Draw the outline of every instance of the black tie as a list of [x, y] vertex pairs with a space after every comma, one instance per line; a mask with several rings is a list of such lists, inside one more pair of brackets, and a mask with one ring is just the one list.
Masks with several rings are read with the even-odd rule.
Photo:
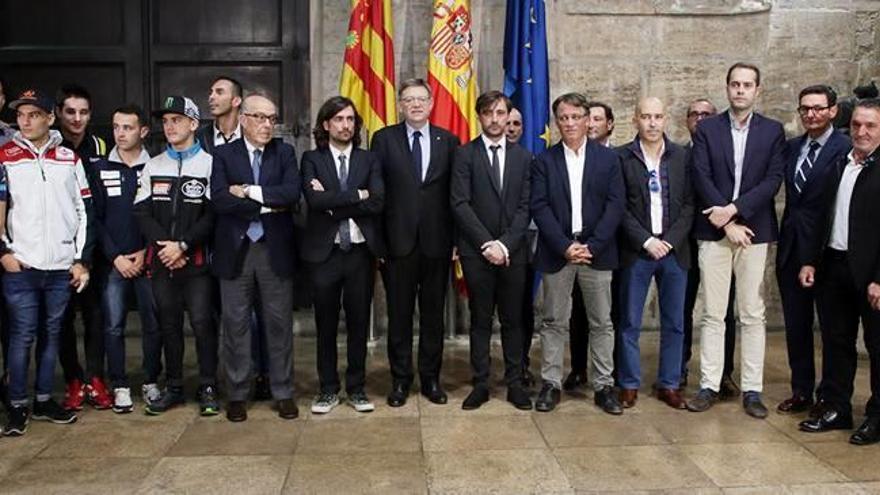
[[497, 191], [501, 192], [500, 164], [500, 161], [498, 155], [498, 151], [501, 146], [499, 145], [491, 145], [490, 149], [492, 153], [491, 172], [491, 177], [494, 185]]
[[[344, 219], [339, 222], [339, 227], [340, 249], [343, 251], [349, 251], [351, 247], [351, 241], [350, 224], [348, 219]], [[348, 174], [346, 163], [346, 155], [340, 153], [339, 158], [340, 165], [339, 172], [340, 191], [346, 191], [348, 188], [347, 180]]]
[[811, 141], [809, 147], [808, 153], [800, 168], [796, 173], [794, 182], [796, 190], [801, 193], [806, 184], [807, 179], [814, 165], [817, 153], [821, 145], [816, 141]]
[[415, 131], [413, 134], [412, 151], [413, 163], [418, 182], [422, 183], [422, 171], [423, 167], [422, 158], [422, 152], [420, 140], [423, 134], [419, 131]]

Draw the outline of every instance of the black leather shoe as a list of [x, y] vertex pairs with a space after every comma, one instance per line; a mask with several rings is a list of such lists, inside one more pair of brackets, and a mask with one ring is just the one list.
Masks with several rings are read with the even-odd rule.
[[226, 415], [227, 419], [231, 422], [244, 422], [247, 418], [246, 401], [229, 401], [227, 407]]
[[277, 406], [278, 412], [278, 416], [283, 419], [294, 419], [298, 417], [299, 413], [298, 408], [294, 399], [283, 399], [278, 401]]
[[395, 383], [390, 394], [387, 396], [387, 402], [390, 407], [401, 407], [406, 404], [409, 392], [409, 386], [401, 383]]
[[779, 414], [788, 414], [799, 413], [807, 411], [813, 406], [813, 399], [800, 395], [793, 395], [793, 396], [785, 400], [778, 405], [776, 409]]
[[431, 403], [443, 405], [447, 403], [448, 399], [446, 394], [440, 386], [439, 381], [435, 379], [432, 379], [422, 384], [421, 391], [422, 395], [426, 397]]
[[565, 379], [562, 384], [562, 388], [566, 391], [572, 391], [587, 384], [588, 380], [585, 372], [576, 371], [572, 370]]
[[856, 445], [867, 445], [879, 442], [880, 440], [880, 416], [868, 416], [862, 424], [850, 438], [850, 443]]
[[535, 403], [535, 410], [542, 412], [548, 412], [553, 410], [560, 403], [561, 393], [559, 389], [554, 387], [551, 383], [544, 383]]
[[508, 388], [507, 395], [507, 400], [518, 409], [523, 410], [531, 410], [533, 406], [528, 393], [524, 388], [513, 386]]
[[623, 414], [623, 408], [619, 400], [618, 395], [611, 386], [607, 386], [599, 390], [594, 392], [594, 403], [598, 406], [606, 413], [614, 415], [619, 415]]
[[819, 417], [815, 418], [811, 418], [800, 422], [798, 426], [801, 431], [813, 433], [817, 433], [842, 429], [851, 429], [853, 426], [853, 421], [851, 415], [846, 415], [833, 408], [827, 407]]
[[722, 377], [718, 394], [719, 400], [726, 400], [733, 399], [739, 396], [741, 392], [740, 389], [730, 375], [726, 375]]
[[825, 411], [829, 408], [829, 404], [822, 399], [818, 399], [816, 403], [810, 408], [808, 415], [809, 419], [817, 419], [823, 415]]
[[481, 385], [475, 385], [473, 389], [463, 402], [462, 407], [463, 410], [473, 410], [477, 409], [489, 400], [489, 390], [485, 385], [479, 384]]

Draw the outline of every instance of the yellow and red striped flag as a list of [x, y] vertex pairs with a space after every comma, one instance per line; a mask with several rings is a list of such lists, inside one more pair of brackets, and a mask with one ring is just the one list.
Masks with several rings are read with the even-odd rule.
[[397, 122], [393, 42], [393, 30], [391, 0], [351, 0], [351, 14], [347, 36], [343, 68], [340, 81], [340, 94], [352, 100], [358, 112], [364, 120], [364, 126], [371, 137], [379, 129]]
[[476, 75], [473, 69], [473, 37], [471, 31], [471, 14], [468, 0], [434, 0], [434, 19], [429, 50], [428, 81], [433, 93], [434, 103], [430, 119], [432, 124], [446, 129], [458, 136], [463, 144], [478, 136], [478, 122], [475, 106], [477, 96]]

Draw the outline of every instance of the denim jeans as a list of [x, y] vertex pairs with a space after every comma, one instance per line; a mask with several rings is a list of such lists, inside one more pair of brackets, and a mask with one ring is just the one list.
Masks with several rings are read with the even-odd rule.
[[142, 365], [145, 376], [145, 383], [156, 383], [162, 370], [161, 359], [162, 342], [156, 315], [156, 308], [150, 280], [145, 276], [128, 279], [124, 278], [115, 267], [109, 271], [104, 288], [102, 303], [104, 314], [104, 336], [108, 362], [109, 380], [113, 388], [128, 387], [128, 378], [126, 372], [125, 331], [127, 312], [128, 314], [127, 299], [129, 291], [134, 291], [141, 323], [142, 334], [143, 360]]
[[658, 260], [640, 258], [627, 268], [622, 269], [620, 292], [622, 304], [620, 322], [622, 349], [620, 353], [619, 378], [621, 387], [628, 389], [636, 389], [640, 388], [641, 378], [639, 339], [641, 329], [644, 306], [651, 280], [656, 279], [658, 289], [661, 329], [658, 380], [658, 387], [668, 389], [678, 389], [681, 373], [685, 291], [687, 283], [687, 271], [679, 265], [674, 255], [670, 254]]
[[[47, 400], [52, 394], [55, 364], [58, 354], [59, 339], [63, 317], [71, 294], [69, 285], [70, 275], [66, 270], [55, 270], [47, 271], [32, 269], [26, 269], [15, 273], [8, 272], [4, 274], [2, 283], [10, 320], [8, 365], [10, 381], [9, 392], [10, 402], [14, 405], [23, 405], [28, 403], [27, 382], [30, 353], [39, 331], [45, 332], [45, 345], [37, 353], [37, 369], [35, 390], [38, 400]], [[41, 304], [44, 309], [41, 316]]]

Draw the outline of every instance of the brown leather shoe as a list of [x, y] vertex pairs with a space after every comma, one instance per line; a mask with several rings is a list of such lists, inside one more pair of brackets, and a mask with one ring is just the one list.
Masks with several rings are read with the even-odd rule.
[[638, 389], [621, 389], [620, 394], [620, 401], [623, 408], [630, 408], [634, 406], [637, 401], [638, 397]]
[[805, 412], [809, 410], [813, 407], [813, 400], [810, 398], [798, 395], [794, 395], [780, 403], [777, 407], [777, 412], [781, 414], [788, 414]]
[[671, 389], [659, 388], [657, 391], [657, 398], [671, 407], [675, 409], [686, 409], [686, 400], [683, 398], [679, 389]]

